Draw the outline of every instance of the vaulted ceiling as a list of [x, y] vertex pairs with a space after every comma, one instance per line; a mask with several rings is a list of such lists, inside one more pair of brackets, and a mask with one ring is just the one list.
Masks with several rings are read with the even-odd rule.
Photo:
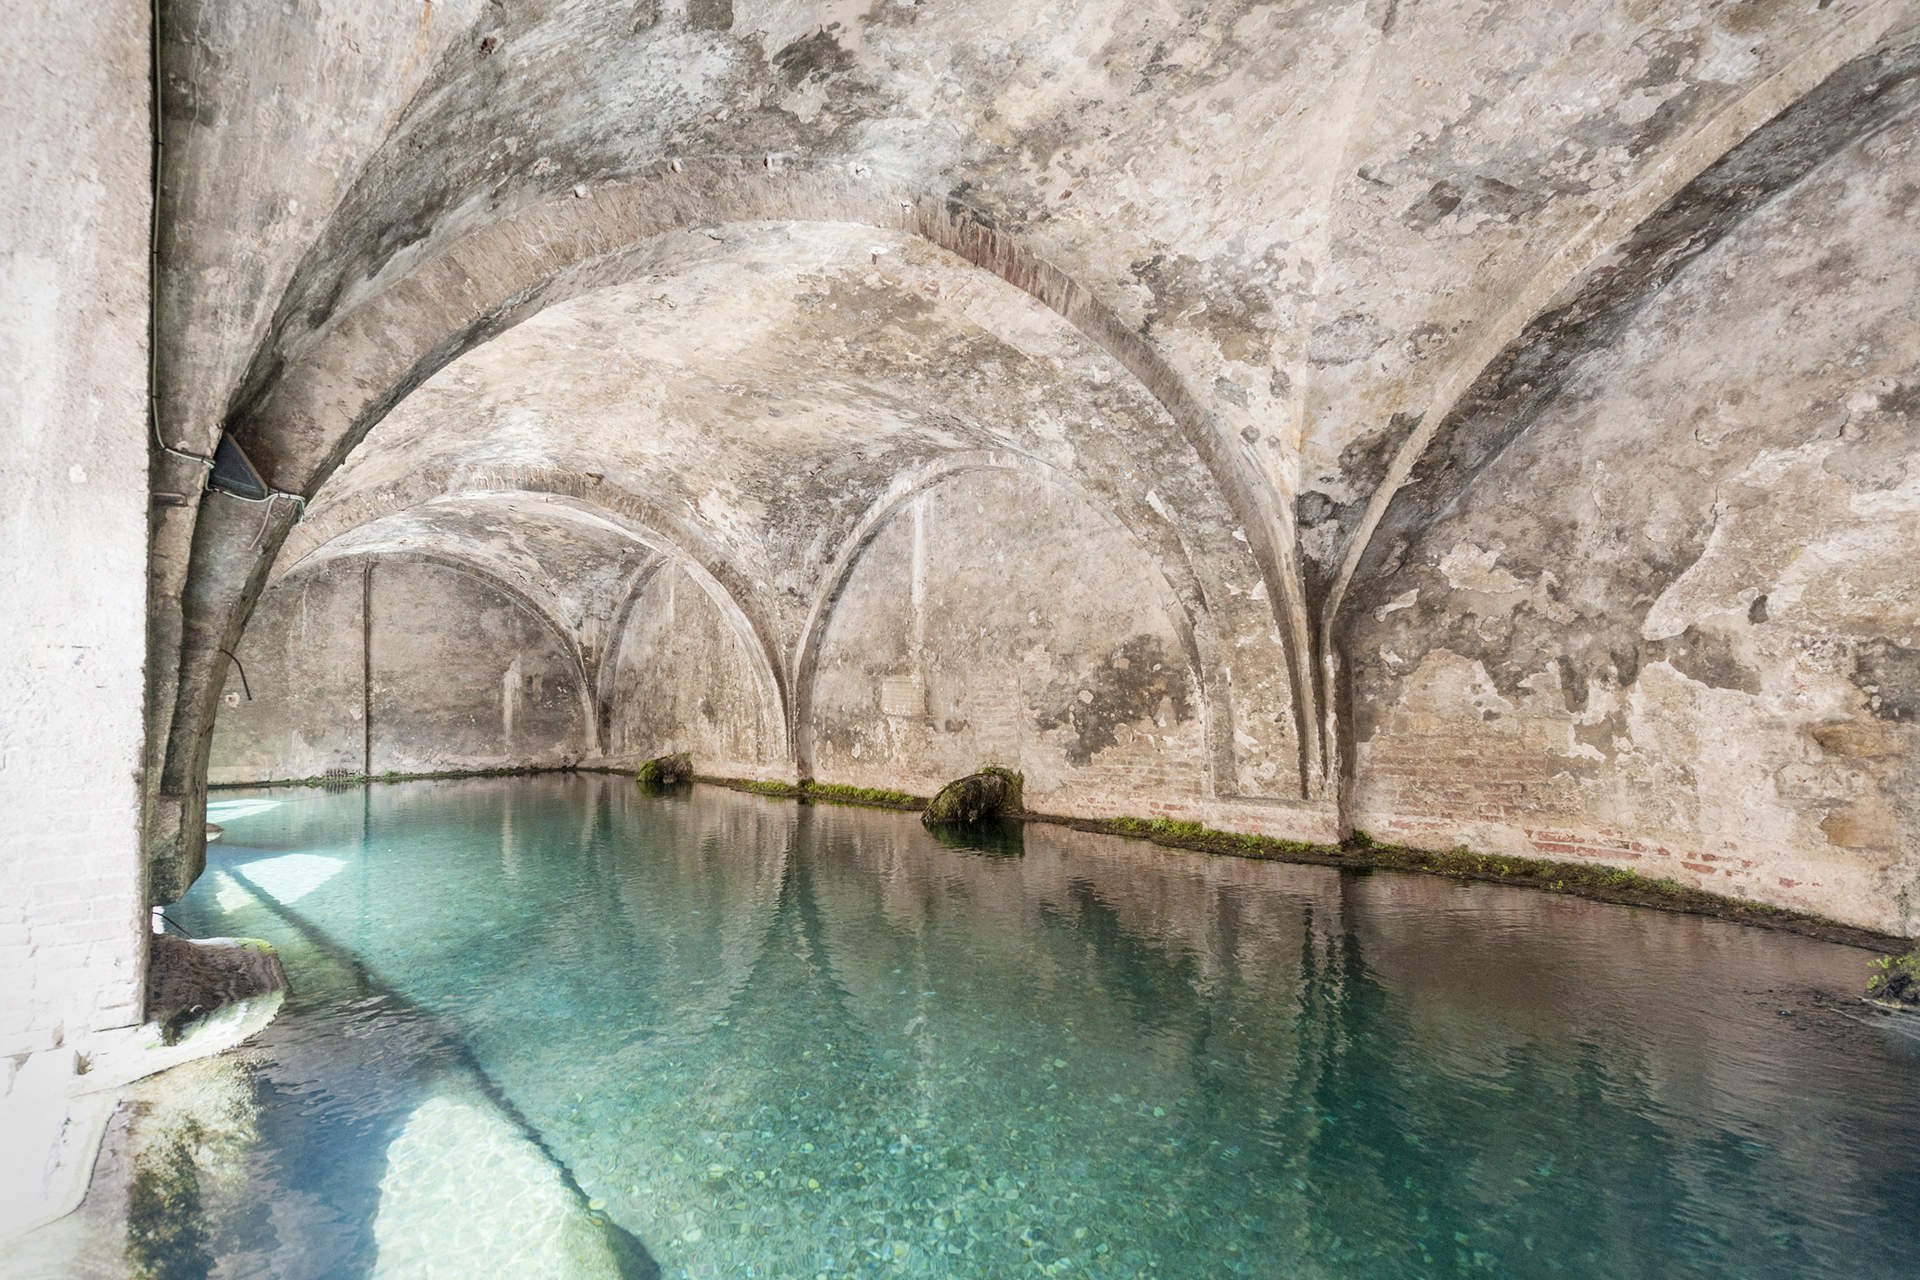
[[[172, 443], [200, 450], [235, 422], [273, 470], [275, 425], [255, 417], [284, 373], [351, 315], [457, 244], [554, 201], [594, 200], [605, 186], [720, 164], [803, 177], [825, 165], [885, 203], [893, 196], [996, 231], [1089, 297], [1192, 398], [1221, 442], [1214, 465], [1238, 468], [1311, 517], [1366, 502], [1421, 418], [1444, 409], [1553, 294], [1722, 154], [1851, 59], [1884, 46], [1901, 6], [1859, 2], [1660, 5], [1381, 2], [961, 4], [929, 0], [807, 4], [714, 0], [237, 4], [189, 0], [164, 6], [166, 82], [161, 417]], [[578, 415], [634, 437], [636, 456], [672, 457], [672, 480], [697, 505], [709, 476], [752, 489], [723, 443], [685, 453], [674, 434], [747, 411], [775, 458], [832, 430], [846, 447], [824, 486], [863, 466], [879, 473], [914, 449], [968, 447], [970, 435], [1043, 426], [986, 422], [982, 404], [1001, 396], [1142, 399], [1084, 353], [1010, 370], [993, 386], [966, 373], [998, 325], [1046, 329], [1027, 307], [895, 233], [801, 226], [718, 229], [757, 201], [727, 198], [728, 179], [662, 192], [697, 245], [662, 246], [637, 282], [547, 328], [538, 359], [572, 346], [571, 386], [595, 341], [607, 346], [628, 419], [586, 402]], [[472, 425], [428, 447], [455, 398], [482, 396], [500, 380], [471, 362], [391, 433], [395, 448], [488, 452]], [[597, 438], [584, 424], [529, 410], [511, 431], [520, 454], [547, 454]], [[1304, 522], [1310, 558], [1337, 562], [1353, 532], [1353, 520]], [[781, 324], [821, 346], [755, 345]], [[802, 366], [859, 347], [860, 368]], [[773, 365], [806, 385], [773, 389], [763, 375]], [[976, 404], [936, 414], [969, 381]], [[756, 200], [802, 213], [806, 195]], [[892, 356], [920, 382], [876, 370]], [[773, 308], [732, 333], [739, 311]]]
[[178, 735], [210, 710], [211, 647], [235, 634], [265, 579], [327, 554], [400, 548], [463, 559], [534, 591], [587, 648], [648, 556], [688, 563], [738, 606], [769, 650], [790, 654], [875, 514], [928, 477], [978, 459], [1050, 473], [1083, 492], [1150, 551], [1204, 647], [1283, 646], [1301, 741], [1326, 733], [1323, 650], [1346, 583], [1387, 542], [1444, 508], [1623, 317], [1756, 207], [1915, 102], [1920, 43], [1911, 6], [1887, 0], [1643, 4], [1626, 0], [1297, 0], [1293, 2], [901, 0], [296, 0], [163, 3], [157, 422], [169, 447], [204, 455], [228, 432], [277, 490], [305, 499], [305, 520], [279, 549], [292, 511], [161, 529], [156, 562], [188, 599], [171, 779], [191, 772]]

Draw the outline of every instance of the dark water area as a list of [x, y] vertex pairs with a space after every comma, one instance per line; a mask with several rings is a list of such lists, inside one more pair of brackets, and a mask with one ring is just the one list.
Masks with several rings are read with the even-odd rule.
[[1920, 1275], [1920, 1040], [1856, 1002], [1871, 957], [1861, 951], [1717, 921], [1408, 874], [1347, 872], [1198, 855], [1049, 826], [940, 842], [910, 814], [795, 804], [702, 787], [650, 796], [621, 778], [581, 775], [222, 794], [211, 816], [227, 830], [191, 896], [168, 913], [194, 933], [266, 937], [281, 947], [295, 991], [256, 1047], [254, 1198], [210, 1231], [218, 1275], [394, 1276], [477, 1249], [518, 1275], [500, 1248], [576, 1249], [582, 1217], [611, 1227], [623, 1273], [675, 1276], [1894, 1277]]

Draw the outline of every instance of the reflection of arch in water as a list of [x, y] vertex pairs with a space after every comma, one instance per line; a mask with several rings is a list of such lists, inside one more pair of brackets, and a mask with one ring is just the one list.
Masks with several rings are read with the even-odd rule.
[[631, 785], [617, 788], [615, 821], [623, 854], [609, 870], [616, 879], [614, 895], [631, 932], [634, 960], [648, 960], [657, 968], [645, 987], [654, 998], [651, 1019], [637, 1031], [642, 1042], [623, 1052], [642, 1054], [663, 1038], [686, 1042], [700, 1038], [747, 984], [771, 934], [792, 855], [792, 818], [787, 808], [716, 788], [702, 788], [697, 803], [642, 795]]

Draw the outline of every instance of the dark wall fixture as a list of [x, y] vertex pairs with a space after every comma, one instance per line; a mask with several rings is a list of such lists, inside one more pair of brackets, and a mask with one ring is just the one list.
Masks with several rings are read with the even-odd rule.
[[208, 483], [208, 487], [251, 500], [265, 500], [269, 495], [269, 489], [242, 449], [230, 434], [223, 434], [218, 442]]

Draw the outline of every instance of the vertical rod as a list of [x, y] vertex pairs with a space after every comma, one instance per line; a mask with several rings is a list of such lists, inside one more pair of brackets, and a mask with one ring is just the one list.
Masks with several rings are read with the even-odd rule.
[[363, 564], [362, 587], [362, 606], [363, 776], [372, 778], [372, 709], [373, 703], [371, 681], [372, 662], [371, 657], [371, 585], [374, 561], [370, 558]]

